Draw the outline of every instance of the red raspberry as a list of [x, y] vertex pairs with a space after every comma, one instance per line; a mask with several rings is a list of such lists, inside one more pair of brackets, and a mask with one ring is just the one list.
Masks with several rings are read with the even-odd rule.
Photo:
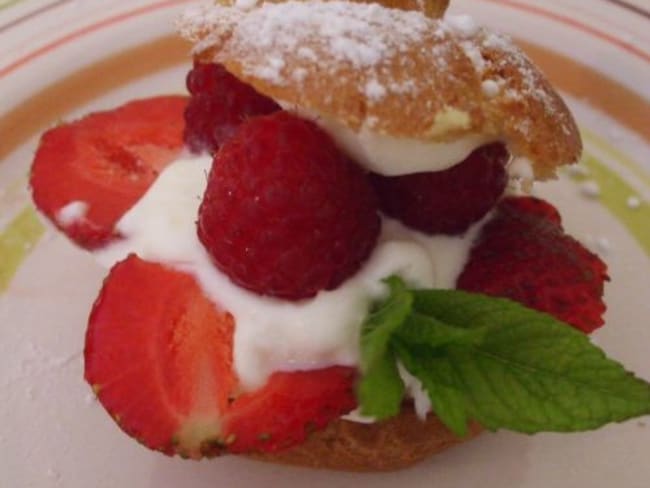
[[457, 282], [457, 287], [464, 290], [509, 298], [537, 310], [548, 313], [584, 332], [588, 333], [603, 325], [603, 314], [605, 310], [603, 295], [604, 282], [608, 279], [606, 265], [596, 256], [563, 231], [558, 211], [547, 202], [531, 197], [510, 197], [502, 200], [497, 207], [494, 218], [486, 224], [473, 248], [469, 259]]
[[191, 95], [206, 94], [210, 94], [220, 89], [223, 82], [229, 78], [233, 77], [222, 65], [211, 63], [202, 63], [195, 61], [192, 70], [189, 71], [186, 77], [186, 86]]
[[228, 72], [220, 65], [195, 63], [194, 67], [188, 74], [186, 81], [187, 87], [192, 96], [185, 112], [185, 118], [186, 126], [184, 134], [185, 143], [192, 151], [197, 153], [205, 151], [212, 152], [216, 151], [221, 144], [230, 137], [241, 123], [249, 117], [271, 113], [281, 108], [271, 99], [260, 94], [252, 87], [242, 82]]
[[233, 137], [223, 145], [215, 156], [206, 191], [199, 212], [198, 235], [218, 267], [239, 285], [261, 294], [290, 299], [313, 297], [321, 289], [333, 289], [359, 269], [374, 247], [380, 227], [376, 198], [363, 171], [338, 150], [328, 135], [311, 122], [282, 111], [268, 116], [254, 118], [244, 123]]
[[495, 143], [480, 148], [471, 153], [464, 161], [446, 170], [392, 177], [375, 174], [371, 175], [371, 180], [379, 197], [381, 210], [388, 215], [398, 219], [408, 226], [430, 234], [461, 234], [473, 223], [481, 219], [495, 204], [504, 191], [508, 180], [505, 166], [509, 158], [509, 153], [502, 144]]
[[544, 200], [534, 197], [510, 197], [505, 199], [498, 205], [498, 213], [495, 220], [504, 219], [503, 214], [511, 216], [519, 215], [528, 221], [538, 220], [541, 222], [547, 222], [555, 225], [561, 229], [562, 227], [562, 220], [559, 211], [552, 205]]

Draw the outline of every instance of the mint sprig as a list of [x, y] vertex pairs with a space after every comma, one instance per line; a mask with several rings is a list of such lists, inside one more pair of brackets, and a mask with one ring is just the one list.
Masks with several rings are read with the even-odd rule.
[[[360, 382], [357, 394], [362, 415], [380, 418], [386, 418], [399, 414], [401, 403], [404, 392], [404, 385], [399, 375], [393, 349], [391, 345], [391, 340], [395, 332], [405, 321], [412, 309], [414, 296], [406, 289], [405, 285], [399, 278], [391, 277], [386, 280], [390, 290], [390, 296], [368, 316], [362, 327], [361, 348], [361, 369], [364, 379]], [[377, 395], [378, 390], [383, 393]]]
[[489, 430], [506, 429], [527, 433], [546, 431], [568, 432], [594, 429], [611, 422], [619, 422], [633, 417], [650, 414], [650, 384], [629, 373], [618, 363], [610, 359], [582, 333], [546, 314], [529, 309], [513, 301], [455, 290], [409, 290], [399, 277], [387, 279], [391, 293], [369, 316], [362, 329], [361, 358], [362, 378], [358, 387], [358, 398], [362, 413], [380, 419], [396, 415], [400, 410], [404, 392], [404, 385], [397, 368], [398, 361], [414, 376], [420, 380], [430, 399], [434, 413], [457, 435], [466, 435], [469, 420], [475, 420]]

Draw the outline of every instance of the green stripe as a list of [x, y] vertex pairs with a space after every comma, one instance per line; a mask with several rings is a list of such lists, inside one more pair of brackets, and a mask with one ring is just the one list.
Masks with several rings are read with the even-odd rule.
[[631, 171], [638, 179], [641, 182], [650, 189], [650, 176], [647, 172], [620, 150], [605, 140], [589, 130], [581, 129], [581, 136], [590, 144], [596, 147], [621, 164]]
[[633, 209], [627, 205], [627, 199], [631, 196], [638, 196], [637, 192], [617, 174], [608, 168], [591, 154], [585, 153], [582, 162], [589, 171], [588, 178], [596, 181], [600, 188], [600, 201], [627, 229], [645, 251], [646, 255], [650, 258], [650, 205], [643, 200], [639, 208]]
[[44, 232], [44, 227], [39, 220], [33, 207], [29, 206], [20, 212], [0, 235], [0, 293], [4, 292], [8, 287], [10, 282], [22, 263], [37, 243]]
[[0, 10], [21, 2], [22, 0], [0, 0]]

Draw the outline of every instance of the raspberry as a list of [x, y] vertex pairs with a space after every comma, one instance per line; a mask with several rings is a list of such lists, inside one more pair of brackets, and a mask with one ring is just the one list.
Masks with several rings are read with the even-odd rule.
[[504, 191], [508, 180], [505, 166], [510, 155], [502, 144], [495, 143], [480, 148], [471, 153], [464, 161], [446, 170], [391, 177], [375, 174], [371, 174], [371, 180], [379, 197], [381, 210], [386, 214], [400, 220], [409, 227], [431, 234], [439, 233], [452, 235], [463, 233], [473, 223], [481, 219], [495, 204]]
[[537, 219], [541, 222], [551, 223], [562, 229], [562, 220], [559, 211], [552, 205], [544, 200], [533, 197], [521, 197], [519, 198], [514, 197], [504, 199], [500, 204], [498, 209], [500, 214], [505, 213], [510, 216], [519, 215], [526, 219], [531, 220]]
[[223, 82], [229, 78], [233, 77], [222, 65], [211, 63], [208, 64], [195, 61], [193, 69], [189, 71], [186, 77], [186, 86], [191, 95], [206, 94], [210, 94], [220, 89]]
[[486, 224], [472, 250], [468, 261], [457, 282], [457, 287], [464, 290], [513, 299], [533, 309], [548, 313], [584, 332], [588, 333], [603, 325], [604, 303], [602, 299], [604, 283], [608, 279], [606, 265], [596, 256], [563, 231], [558, 211], [547, 202], [533, 197], [510, 197], [502, 200], [497, 207], [494, 218]]
[[257, 293], [295, 300], [313, 296], [321, 289], [333, 289], [359, 269], [374, 247], [380, 227], [376, 198], [364, 172], [337, 149], [330, 137], [314, 124], [283, 111], [268, 116], [256, 117], [244, 123], [233, 137], [223, 145], [215, 156], [206, 191], [199, 212], [198, 235], [216, 265], [236, 283]]
[[242, 82], [228, 72], [220, 65], [195, 63], [194, 67], [188, 74], [186, 81], [187, 87], [192, 96], [185, 112], [185, 118], [186, 126], [184, 134], [185, 142], [192, 152], [199, 153], [204, 151], [213, 152], [217, 150], [222, 143], [230, 137], [241, 123], [248, 118], [253, 116], [271, 113], [281, 109], [274, 101], [260, 94], [252, 87]]

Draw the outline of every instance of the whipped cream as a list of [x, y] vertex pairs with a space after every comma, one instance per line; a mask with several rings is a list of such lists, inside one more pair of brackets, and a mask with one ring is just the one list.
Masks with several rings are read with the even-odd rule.
[[396, 273], [413, 287], [452, 288], [466, 261], [473, 240], [483, 223], [476, 224], [462, 237], [430, 236], [411, 230], [394, 220], [385, 218], [377, 245], [362, 269], [335, 290], [319, 292], [314, 298], [293, 302], [256, 295], [234, 284], [211, 263], [209, 256], [197, 238], [196, 231], [197, 212], [207, 181], [212, 158], [205, 156], [196, 158], [182, 158], [167, 167], [137, 204], [121, 218], [116, 228], [125, 238], [95, 252], [98, 261], [108, 267], [134, 253], [146, 260], [159, 262], [194, 275], [207, 296], [218, 306], [230, 312], [236, 320], [234, 343], [234, 367], [245, 389], [253, 389], [263, 385], [270, 374], [276, 371], [316, 369], [338, 364], [354, 366], [358, 364], [360, 328], [372, 302], [384, 297], [388, 290], [382, 279]]
[[56, 221], [65, 228], [79, 222], [83, 221], [87, 213], [89, 206], [87, 202], [75, 200], [62, 207], [58, 212], [56, 216]]
[[534, 184], [534, 163], [526, 157], [517, 157], [516, 158], [512, 158], [507, 167], [509, 182], [508, 188], [507, 190], [509, 194], [517, 195], [530, 193]]
[[[373, 119], [367, 119], [363, 126], [356, 132], [334, 119], [305, 108], [282, 101], [275, 100], [284, 109], [311, 120], [327, 132], [341, 149], [358, 163], [370, 171], [387, 176], [394, 176], [413, 173], [445, 170], [461, 162], [474, 150], [490, 142], [494, 142], [494, 138], [481, 134], [473, 134], [457, 138], [449, 142], [430, 142], [412, 138], [390, 136], [373, 131]], [[467, 114], [449, 109], [436, 119], [435, 129], [443, 132], [454, 126], [461, 126], [467, 122]]]
[[[403, 380], [406, 395], [413, 400], [413, 406], [416, 413], [419, 418], [424, 421], [429, 413], [432, 409], [431, 401], [421, 381], [410, 373], [408, 371], [399, 360], [397, 363], [399, 376]], [[377, 421], [375, 417], [364, 415], [361, 410], [361, 407], [357, 407], [356, 409], [342, 416], [342, 419], [358, 423], [370, 424]]]

